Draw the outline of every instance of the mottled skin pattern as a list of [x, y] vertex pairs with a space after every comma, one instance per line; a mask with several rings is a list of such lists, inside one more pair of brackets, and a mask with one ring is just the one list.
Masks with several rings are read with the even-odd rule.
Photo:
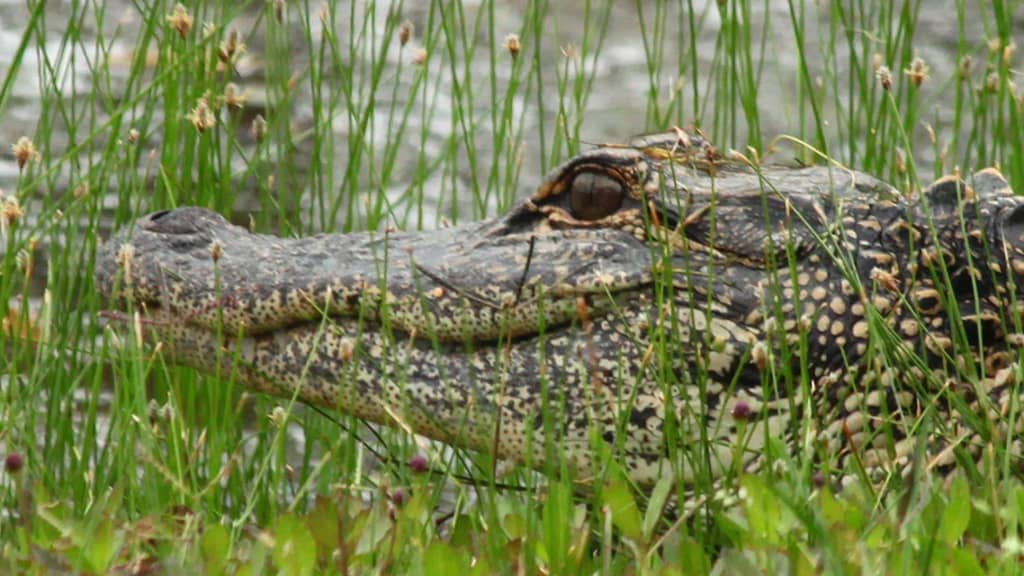
[[[918, 446], [928, 466], [946, 469], [965, 456], [975, 460], [995, 441], [1021, 452], [1007, 415], [1015, 394], [1020, 323], [1014, 290], [1024, 274], [1024, 205], [994, 168], [975, 174], [970, 185], [950, 176], [909, 198], [869, 175], [834, 166], [799, 168], [755, 166], [741, 158], [723, 158], [701, 137], [677, 131], [584, 152], [553, 171], [529, 200], [497, 219], [435, 231], [328, 235], [289, 239], [251, 233], [202, 208], [184, 208], [149, 215], [102, 247], [95, 272], [100, 292], [116, 304], [142, 310], [145, 337], [173, 360], [212, 373], [232, 374], [251, 389], [298, 398], [449, 443], [557, 471], [563, 463], [579, 482], [598, 474], [597, 447], [606, 442], [637, 484], [649, 485], [667, 473], [689, 478], [697, 470], [754, 469], [762, 464], [768, 437], [813, 453], [822, 465], [846, 467], [850, 457], [874, 479], [906, 471]], [[952, 357], [954, 341], [976, 353]]]

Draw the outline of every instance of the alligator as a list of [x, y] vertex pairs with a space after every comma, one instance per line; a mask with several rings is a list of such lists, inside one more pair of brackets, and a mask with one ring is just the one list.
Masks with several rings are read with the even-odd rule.
[[204, 208], [186, 207], [152, 213], [104, 243], [97, 254], [96, 287], [118, 318], [132, 318], [143, 337], [171, 361], [237, 381], [251, 389], [305, 402], [589, 483], [615, 462], [641, 488], [665, 478], [695, 479], [755, 470], [801, 452], [828, 473], [853, 470], [874, 480], [907, 475], [916, 469], [948, 471], [981, 459], [994, 444], [1019, 459], [1021, 419], [1014, 416], [1021, 330], [1015, 283], [1024, 279], [1024, 203], [995, 168], [984, 169], [967, 180], [947, 176], [911, 194], [833, 161], [814, 166], [769, 165], [735, 152], [723, 154], [698, 131], [676, 129], [584, 151], [553, 170], [527, 199], [497, 218], [428, 231], [381, 231], [285, 238], [251, 232]]

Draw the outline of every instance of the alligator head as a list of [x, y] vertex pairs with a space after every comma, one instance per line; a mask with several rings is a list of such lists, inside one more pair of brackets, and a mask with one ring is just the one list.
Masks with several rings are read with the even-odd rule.
[[[702, 137], [677, 131], [587, 151], [554, 170], [527, 201], [493, 220], [426, 232], [373, 232], [288, 239], [249, 232], [202, 208], [182, 208], [150, 214], [102, 246], [96, 269], [97, 288], [114, 306], [140, 311], [144, 335], [172, 360], [211, 373], [231, 374], [248, 387], [343, 411], [369, 421], [402, 427], [437, 440], [556, 471], [566, 468], [579, 480], [597, 473], [597, 445], [607, 443], [637, 483], [650, 484], [663, 474], [758, 467], [770, 441], [806, 434], [831, 457], [853, 454], [880, 467], [907, 462], [913, 417], [943, 386], [932, 374], [975, 373], [993, 383], [989, 394], [968, 393], [969, 401], [1009, 401], [995, 374], [1011, 360], [1006, 348], [1019, 327], [1013, 288], [1024, 272], [1024, 209], [995, 169], [975, 174], [973, 186], [949, 177], [909, 200], [872, 176], [838, 167], [775, 168], [721, 158]], [[918, 385], [885, 376], [891, 349], [921, 360], [902, 364]], [[956, 357], [951, 344], [963, 339], [977, 354]], [[880, 446], [875, 429], [884, 425], [896, 431]]]

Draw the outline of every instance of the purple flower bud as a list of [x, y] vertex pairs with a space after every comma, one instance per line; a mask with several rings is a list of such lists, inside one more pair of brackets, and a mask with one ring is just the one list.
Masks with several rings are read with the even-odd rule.
[[407, 502], [408, 498], [408, 494], [403, 489], [397, 489], [390, 493], [390, 500], [393, 505], [397, 507], [401, 507]]
[[19, 453], [11, 453], [6, 456], [4, 460], [4, 470], [9, 474], [18, 474], [23, 468], [25, 463], [25, 459], [23, 455]]
[[753, 412], [750, 406], [747, 402], [740, 400], [734, 405], [731, 414], [734, 420], [744, 422], [750, 420]]
[[427, 472], [429, 469], [429, 463], [426, 457], [420, 454], [416, 454], [409, 458], [407, 463], [411, 471], [415, 474], [421, 474]]

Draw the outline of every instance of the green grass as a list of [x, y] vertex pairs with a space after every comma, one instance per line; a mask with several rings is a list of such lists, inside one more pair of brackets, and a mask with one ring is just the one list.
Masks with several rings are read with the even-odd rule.
[[[394, 226], [415, 228], [480, 219], [509, 207], [552, 166], [591, 143], [679, 125], [699, 125], [721, 148], [766, 153], [778, 142], [781, 160], [818, 161], [813, 149], [910, 191], [945, 173], [997, 164], [1018, 188], [1024, 186], [1024, 134], [1011, 43], [1020, 2], [955, 2], [946, 17], [958, 29], [955, 58], [934, 64], [920, 87], [908, 77], [918, 46], [934, 44], [921, 20], [928, 2], [790, 2], [788, 11], [763, 19], [760, 2], [582, 2], [572, 15], [551, 0], [463, 6], [459, 2], [355, 3], [203, 3], [187, 7], [195, 22], [184, 35], [170, 28], [171, 2], [118, 5], [71, 0], [58, 16], [39, 0], [20, 7], [26, 27], [9, 69], [0, 71], [0, 126], [13, 116], [16, 83], [31, 77], [40, 91], [37, 125], [27, 134], [39, 152], [4, 191], [24, 214], [5, 203], [0, 270], [0, 452], [25, 457], [21, 472], [0, 472], [0, 573], [41, 573], [54, 568], [94, 574], [156, 561], [171, 573], [443, 573], [658, 574], [720, 572], [1012, 573], [1024, 548], [1024, 486], [1008, 464], [990, 467], [1000, 473], [947, 483], [927, 477], [909, 488], [876, 492], [866, 481], [837, 494], [816, 488], [806, 462], [796, 461], [782, 473], [733, 478], [749, 496], [740, 507], [708, 508], [712, 522], [667, 522], [613, 474], [601, 493], [578, 499], [569, 483], [520, 471], [495, 480], [488, 457], [421, 446], [403, 433], [380, 431], [388, 458], [365, 467], [375, 434], [351, 419], [326, 417], [283, 400], [245, 394], [227, 373], [217, 378], [167, 364], [132, 341], [130, 331], [103, 330], [91, 273], [99, 238], [152, 210], [189, 204], [210, 207], [261, 230], [290, 235]], [[647, 65], [627, 77], [640, 83], [634, 115], [615, 120], [621, 132], [609, 135], [604, 116], [623, 112], [592, 109], [616, 83], [599, 75], [610, 44], [624, 33]], [[213, 109], [216, 124], [201, 132], [187, 119], [203, 97]], [[244, 110], [232, 110], [224, 101], [232, 81], [251, 90]], [[262, 48], [221, 58], [230, 31]], [[402, 24], [413, 13], [420, 23], [405, 46], [398, 46]], [[425, 453], [432, 472], [419, 474], [408, 462]], [[778, 93], [790, 105], [780, 110], [757, 93]], [[891, 69], [892, 89], [881, 87], [876, 65]], [[502, 41], [517, 33], [523, 50], [512, 55]], [[261, 138], [249, 133], [256, 113], [267, 122]], [[798, 61], [795, 74], [778, 65], [781, 53]], [[992, 462], [1004, 462], [1006, 452], [993, 443]], [[664, 485], [649, 496], [657, 504], [671, 488]], [[951, 114], [938, 119], [937, 103]]]

